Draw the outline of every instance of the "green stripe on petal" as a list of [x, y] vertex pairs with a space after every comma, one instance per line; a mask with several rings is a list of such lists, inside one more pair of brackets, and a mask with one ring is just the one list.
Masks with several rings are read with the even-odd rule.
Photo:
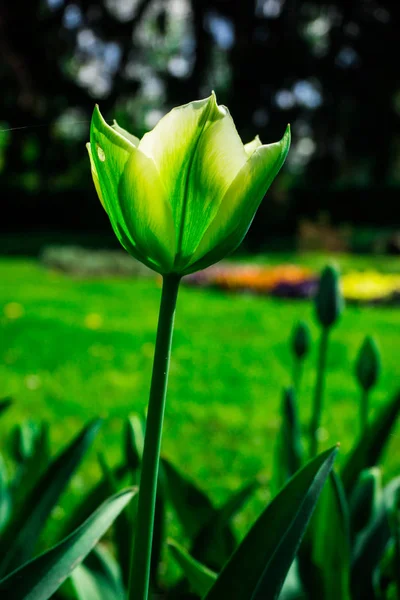
[[281, 141], [273, 144], [261, 146], [252, 154], [227, 191], [216, 216], [209, 227], [197, 249], [184, 271], [187, 274], [204, 268], [218, 261], [236, 249], [243, 239], [266, 192], [285, 161], [290, 145], [290, 127], [288, 126]]
[[131, 155], [125, 167], [119, 186], [119, 199], [126, 226], [141, 252], [155, 261], [160, 267], [160, 272], [167, 273], [171, 271], [175, 256], [175, 234], [171, 206], [167, 199], [164, 187], [153, 161], [137, 148]]
[[253, 154], [255, 150], [261, 146], [262, 146], [262, 143], [258, 135], [252, 140], [252, 141], [244, 145], [244, 148], [247, 155], [249, 157]]
[[105, 204], [103, 199], [101, 190], [98, 176], [95, 165], [93, 159], [90, 143], [87, 143], [86, 146], [89, 156], [91, 168], [91, 172], [96, 191], [98, 195], [100, 201], [104, 209], [105, 209]]
[[119, 125], [115, 119], [112, 126], [112, 128], [118, 133], [124, 137], [129, 141], [136, 147], [138, 147], [140, 141], [139, 138], [138, 138], [121, 127]]
[[208, 98], [193, 102], [173, 109], [160, 120], [153, 130], [143, 136], [139, 145], [140, 150], [153, 159], [165, 187], [168, 200], [172, 205], [177, 242], [179, 239], [184, 215], [186, 196], [187, 180], [189, 173], [190, 165], [200, 137], [204, 129], [213, 122], [225, 116], [225, 110], [217, 106], [214, 93]]
[[229, 187], [246, 162], [248, 157], [229, 112], [225, 109], [226, 115], [205, 129], [199, 139], [190, 168], [185, 194], [185, 210], [182, 225], [182, 233], [177, 253], [176, 265], [179, 270], [179, 265], [188, 261], [198, 246], [205, 232], [216, 215], [223, 199]]

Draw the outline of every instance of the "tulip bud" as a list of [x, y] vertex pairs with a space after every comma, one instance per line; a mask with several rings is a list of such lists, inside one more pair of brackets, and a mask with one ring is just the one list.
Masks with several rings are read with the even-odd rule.
[[321, 276], [315, 302], [317, 317], [321, 325], [325, 328], [329, 328], [334, 325], [337, 320], [340, 316], [343, 309], [343, 298], [340, 288], [339, 273], [333, 266], [329, 265], [324, 268]]
[[367, 336], [364, 340], [357, 357], [356, 364], [356, 376], [361, 388], [365, 391], [369, 391], [376, 383], [379, 377], [381, 369], [381, 362], [379, 350], [373, 337]]
[[303, 360], [310, 351], [311, 342], [311, 338], [310, 331], [308, 325], [304, 321], [300, 321], [295, 327], [292, 334], [291, 345], [293, 354], [300, 360]]
[[227, 108], [217, 104], [214, 92], [210, 97], [175, 108], [162, 118], [156, 126], [140, 140], [117, 125], [109, 126], [96, 106], [93, 114], [88, 148], [94, 185], [121, 245], [132, 255], [152, 269], [163, 275], [172, 274], [182, 276], [205, 268], [217, 262], [236, 249], [243, 239], [265, 194], [284, 162], [290, 146], [290, 128], [288, 127], [281, 141], [264, 146], [258, 137], [248, 144], [243, 145]]

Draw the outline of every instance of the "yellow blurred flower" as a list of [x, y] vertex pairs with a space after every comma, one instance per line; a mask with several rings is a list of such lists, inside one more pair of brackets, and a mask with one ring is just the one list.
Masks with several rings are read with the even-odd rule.
[[99, 329], [102, 325], [103, 324], [103, 320], [102, 316], [96, 313], [91, 313], [87, 315], [86, 316], [84, 322], [86, 327], [89, 329], [95, 330]]
[[400, 291], [400, 274], [384, 274], [373, 271], [366, 271], [364, 272], [350, 272], [344, 275], [341, 282], [344, 297], [349, 300], [368, 301], [375, 301], [388, 299], [396, 292]]
[[21, 317], [25, 314], [25, 310], [23, 306], [20, 304], [16, 302], [11, 302], [7, 304], [4, 307], [3, 311], [5, 316], [9, 319], [13, 320], [17, 319]]

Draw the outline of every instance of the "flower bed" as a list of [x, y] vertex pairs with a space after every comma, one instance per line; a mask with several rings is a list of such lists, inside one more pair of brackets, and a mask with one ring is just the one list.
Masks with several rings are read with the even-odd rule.
[[[238, 292], [249, 292], [259, 294], [266, 294], [284, 298], [310, 298], [314, 296], [318, 283], [318, 274], [309, 268], [290, 264], [269, 267], [265, 266], [244, 264], [239, 265], [224, 263], [183, 278], [188, 285], [209, 287]], [[380, 273], [376, 271], [352, 271], [342, 275], [341, 282], [343, 295], [347, 301], [365, 303], [388, 302], [400, 302], [400, 274]]]

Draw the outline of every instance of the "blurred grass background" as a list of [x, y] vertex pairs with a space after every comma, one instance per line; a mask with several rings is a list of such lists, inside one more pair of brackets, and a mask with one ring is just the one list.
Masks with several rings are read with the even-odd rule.
[[[95, 480], [99, 473], [96, 461], [96, 450], [105, 450], [109, 463], [116, 463], [121, 454], [123, 423], [130, 412], [144, 413], [147, 402], [161, 283], [155, 278], [124, 279], [79, 279], [46, 269], [36, 261], [24, 259], [0, 259], [0, 311], [1, 315], [0, 396], [12, 396], [16, 403], [0, 420], [0, 433], [3, 439], [15, 423], [24, 419], [51, 420], [54, 450], [66, 443], [84, 422], [100, 414], [105, 421], [95, 447], [75, 483], [75, 493]], [[279, 409], [282, 387], [291, 382], [291, 360], [288, 342], [293, 324], [300, 318], [310, 323], [314, 346], [306, 365], [299, 404], [303, 425], [308, 422], [315, 375], [316, 344], [318, 335], [311, 301], [274, 299], [246, 294], [233, 294], [182, 286], [178, 304], [162, 452], [211, 494], [214, 501], [222, 501], [229, 492], [260, 473], [265, 484], [271, 475], [274, 442], [279, 424]], [[332, 331], [328, 362], [327, 392], [321, 446], [326, 447], [340, 441], [343, 455], [350, 449], [358, 432], [358, 390], [353, 377], [353, 363], [365, 334], [376, 334], [383, 359], [383, 375], [371, 398], [373, 411], [388, 400], [398, 386], [398, 370], [400, 310], [382, 306], [348, 306], [338, 326]], [[382, 260], [369, 257], [336, 257], [336, 261], [342, 269], [383, 267]], [[385, 464], [386, 475], [396, 473], [400, 439], [399, 429], [393, 436]], [[324, 255], [299, 255], [295, 263], [320, 267], [330, 259]], [[273, 265], [296, 257], [286, 254], [257, 258]], [[383, 259], [392, 271], [400, 268], [398, 259]]]

